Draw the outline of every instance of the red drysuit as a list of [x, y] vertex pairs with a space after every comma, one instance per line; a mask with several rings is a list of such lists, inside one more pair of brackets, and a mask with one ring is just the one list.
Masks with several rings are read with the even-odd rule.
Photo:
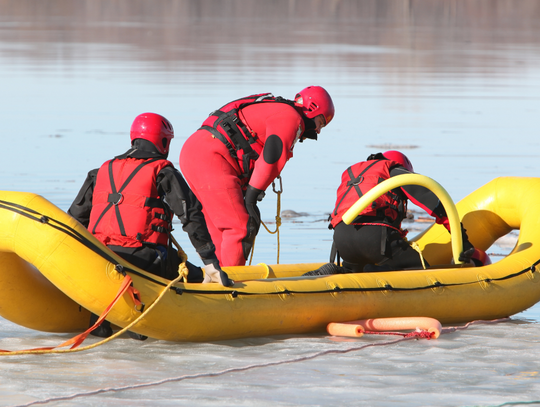
[[248, 129], [255, 140], [251, 147], [259, 156], [254, 163], [251, 174], [245, 175], [238, 157], [233, 155], [227, 146], [208, 129], [200, 129], [190, 136], [183, 146], [180, 155], [180, 164], [181, 170], [192, 190], [202, 204], [207, 225], [216, 249], [216, 254], [222, 266], [231, 266], [244, 265], [251, 249], [254, 237], [257, 231], [250, 230], [250, 217], [246, 209], [244, 198], [245, 191], [248, 186], [264, 191], [280, 173], [288, 159], [293, 156], [293, 147], [305, 130], [304, 117], [295, 107], [286, 103], [275, 102], [250, 104], [239, 111], [238, 117]]

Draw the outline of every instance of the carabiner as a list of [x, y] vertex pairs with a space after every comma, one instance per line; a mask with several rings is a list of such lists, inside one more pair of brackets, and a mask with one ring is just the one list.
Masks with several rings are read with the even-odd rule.
[[276, 191], [275, 184], [274, 180], [272, 183], [273, 191], [273, 192], [277, 194], [282, 193], [283, 191], [281, 175], [280, 177], [279, 175], [275, 178], [278, 179], [279, 179], [279, 191]]

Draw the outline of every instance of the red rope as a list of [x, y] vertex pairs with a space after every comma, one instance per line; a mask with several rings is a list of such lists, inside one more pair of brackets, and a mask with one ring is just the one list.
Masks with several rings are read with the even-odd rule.
[[[401, 336], [405, 338], [409, 338], [416, 337], [420, 339], [424, 338], [428, 340], [433, 338], [434, 334], [424, 330], [418, 330], [413, 332], [407, 333], [394, 332], [372, 331], [365, 331], [364, 334], [381, 335], [392, 335]], [[478, 320], [472, 321], [462, 326], [454, 327], [444, 327], [441, 332], [441, 334], [445, 334], [454, 332], [459, 330], [463, 330], [474, 324], [491, 324], [509, 321], [511, 318], [507, 317], [493, 320]]]
[[[232, 373], [245, 372], [250, 370], [306, 361], [315, 359], [322, 356], [341, 354], [363, 350], [371, 347], [375, 347], [393, 345], [410, 339], [410, 337], [403, 337], [403, 338], [391, 340], [385, 342], [365, 343], [359, 346], [343, 349], [333, 349], [321, 351], [314, 354], [301, 356], [290, 359], [263, 363], [225, 369], [225, 370], [171, 377], [155, 381], [117, 387], [102, 388], [78, 393], [41, 400], [36, 400], [19, 406], [22, 407], [27, 407], [39, 404], [45, 404], [49, 402], [71, 400], [78, 398], [87, 397], [99, 394], [135, 390], [157, 386], [167, 383], [178, 382], [203, 378], [212, 378]], [[489, 321], [481, 320], [477, 320], [470, 322], [463, 326], [443, 328], [441, 334], [445, 334], [466, 329], [470, 326], [476, 324], [489, 324], [505, 322], [511, 319], [509, 317]], [[365, 332], [371, 334], [389, 334], [402, 336], [411, 334], [404, 334], [392, 332]], [[410, 333], [414, 335], [420, 333], [427, 333], [427, 331]]]
[[401, 336], [405, 338], [409, 338], [416, 337], [419, 339], [428, 339], [428, 340], [433, 338], [434, 335], [435, 334], [425, 330], [420, 330], [422, 331], [414, 331], [409, 333], [391, 332], [368, 331], [365, 331], [364, 334], [381, 335], [392, 335]]

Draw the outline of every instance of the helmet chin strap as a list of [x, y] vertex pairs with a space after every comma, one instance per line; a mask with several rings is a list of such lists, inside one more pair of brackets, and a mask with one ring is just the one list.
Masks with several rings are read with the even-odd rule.
[[305, 128], [305, 129], [299, 141], [303, 143], [303, 139], [307, 138], [308, 139], [316, 140], [318, 139], [318, 135], [315, 130], [316, 126], [315, 121], [305, 116], [303, 117]]

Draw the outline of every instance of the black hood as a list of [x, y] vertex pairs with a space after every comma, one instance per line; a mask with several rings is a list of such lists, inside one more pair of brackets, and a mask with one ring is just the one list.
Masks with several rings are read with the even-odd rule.
[[[304, 121], [305, 129], [301, 137], [309, 139], [317, 140], [318, 136], [315, 130], [316, 126], [315, 121], [302, 114], [303, 119]], [[302, 142], [302, 138], [298, 141]]]
[[367, 157], [366, 161], [375, 160], [386, 160], [386, 158], [383, 154], [379, 152], [379, 153], [372, 154]]
[[128, 151], [123, 154], [114, 158], [120, 159], [124, 159], [130, 157], [139, 159], [158, 158], [163, 159], [167, 159], [168, 154], [161, 154], [157, 149], [155, 145], [149, 141], [144, 139], [135, 139], [132, 144], [132, 147]]

